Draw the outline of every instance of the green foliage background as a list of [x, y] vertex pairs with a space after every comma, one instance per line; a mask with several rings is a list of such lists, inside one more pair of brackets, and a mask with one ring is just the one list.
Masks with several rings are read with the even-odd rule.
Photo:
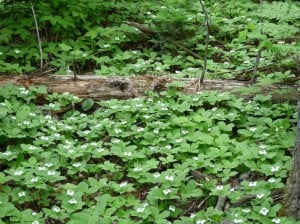
[[[67, 0], [33, 1], [19, 1], [5, 0], [0, 3], [1, 18], [0, 23], [0, 73], [19, 74], [32, 72], [38, 70], [40, 57], [36, 35], [36, 30], [30, 2], [32, 3], [36, 14], [42, 43], [44, 67], [42, 71], [54, 69], [57, 73], [66, 74], [72, 72], [81, 73], [94, 71], [98, 74], [105, 75], [159, 74], [174, 73], [178, 76], [194, 76], [199, 74], [203, 65], [204, 43], [206, 31], [204, 26], [205, 20], [198, 1], [176, 0], [148, 1], [112, 1], [80, 0], [75, 2]], [[248, 70], [254, 67], [257, 48], [263, 48], [261, 66], [266, 68], [260, 76], [264, 77], [266, 73], [281, 72], [290, 70], [290, 77], [299, 75], [299, 55], [300, 50], [299, 37], [300, 20], [299, 1], [280, 1], [264, 2], [262, 12], [257, 1], [232, 1], [205, 1], [211, 24], [207, 69], [210, 77], [215, 78], [248, 78]], [[132, 21], [147, 25], [157, 34], [150, 38], [135, 28], [125, 24], [124, 21]], [[185, 50], [179, 49], [174, 45], [174, 41], [200, 56], [196, 58]], [[263, 35], [261, 32], [260, 17], [263, 17]], [[243, 70], [247, 72], [234, 72]]]

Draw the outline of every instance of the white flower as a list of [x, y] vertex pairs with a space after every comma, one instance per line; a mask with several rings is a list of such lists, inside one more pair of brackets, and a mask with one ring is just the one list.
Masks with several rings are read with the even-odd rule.
[[229, 65], [229, 62], [225, 62], [222, 64], [226, 65]]
[[240, 217], [239, 219], [237, 218], [232, 221], [235, 223], [243, 223], [243, 221]]
[[193, 218], [197, 215], [195, 213], [191, 213], [190, 216], [190, 218]]
[[266, 208], [262, 208], [259, 213], [265, 216], [268, 214], [269, 210]]
[[51, 163], [45, 163], [44, 165], [49, 168], [53, 166], [53, 164]]
[[47, 168], [43, 166], [37, 168], [39, 169], [37, 170], [42, 171], [47, 169]]
[[222, 185], [217, 185], [216, 188], [216, 190], [223, 190], [224, 188], [224, 186]]
[[278, 41], [277, 44], [284, 44], [286, 42], [282, 41]]
[[97, 150], [97, 152], [103, 152], [105, 150], [103, 148], [99, 148], [95, 150]]
[[271, 168], [271, 172], [275, 172], [279, 171], [279, 168], [281, 167], [277, 166], [272, 166]]
[[32, 178], [31, 178], [30, 182], [33, 182], [31, 183], [36, 182], [38, 181], [38, 177], [34, 177]]
[[115, 143], [119, 143], [121, 141], [118, 139], [113, 139], [112, 142]]
[[248, 213], [252, 210], [248, 209], [243, 209], [242, 211], [246, 213]]
[[123, 188], [121, 187], [126, 187], [127, 185], [127, 181], [124, 181], [120, 183], [120, 187]]
[[132, 156], [132, 152], [124, 152], [124, 155], [130, 157]]
[[14, 50], [16, 54], [18, 54], [22, 51], [18, 50], [20, 49], [16, 49]]
[[74, 163], [72, 166], [77, 168], [81, 166], [81, 163]]
[[165, 189], [164, 191], [163, 189], [163, 194], [167, 195], [172, 192], [171, 191], [170, 189], [169, 189]]
[[280, 218], [275, 218], [271, 220], [273, 221], [271, 222], [278, 224], [281, 222]]
[[255, 187], [257, 184], [257, 182], [255, 181], [253, 182], [249, 182], [249, 187]]
[[41, 140], [49, 141], [48, 140], [50, 139], [46, 136], [41, 136]]
[[171, 205], [169, 207], [169, 211], [174, 212], [175, 212], [176, 209], [175, 206]]
[[256, 197], [259, 199], [263, 198], [265, 195], [264, 193], [259, 193], [261, 194], [257, 194]]
[[193, 157], [193, 160], [198, 161], [200, 159], [197, 157]]
[[252, 132], [254, 132], [258, 129], [256, 127], [252, 127], [248, 129]]
[[28, 121], [24, 121], [23, 124], [25, 125], [29, 125], [31, 123]]
[[174, 176], [170, 176], [168, 175], [164, 178], [167, 180], [172, 181], [170, 182], [174, 181]]
[[269, 179], [268, 180], [269, 183], [274, 183], [276, 181], [275, 178], [271, 178]]
[[52, 208], [53, 211], [57, 213], [60, 212], [61, 209], [59, 207], [55, 206]]
[[122, 130], [120, 129], [115, 129], [115, 133], [118, 134], [122, 132]]
[[160, 177], [160, 173], [154, 173], [153, 175], [155, 179], [156, 177], [156, 179]]
[[48, 176], [52, 176], [56, 174], [56, 172], [54, 171], [48, 171], [47, 174]]
[[139, 209], [138, 207], [136, 211], [139, 213], [143, 213], [145, 208], [143, 207], [139, 207]]
[[171, 145], [168, 145], [164, 147], [169, 150], [173, 148], [172, 147]]
[[132, 170], [135, 172], [141, 171], [143, 169], [140, 167], [136, 167]]
[[32, 216], [36, 216], [37, 214], [37, 212], [33, 211], [32, 214]]
[[178, 143], [180, 143], [184, 140], [180, 138], [178, 140], [177, 138], [175, 142]]
[[230, 50], [230, 53], [235, 53], [235, 50]]
[[110, 44], [104, 44], [103, 47], [106, 48], [110, 47]]
[[144, 128], [141, 128], [141, 127], [137, 129], [137, 132], [141, 132], [144, 131]]
[[206, 220], [198, 220], [197, 219], [196, 224], [205, 224], [206, 222]]
[[20, 197], [24, 197], [26, 194], [26, 192], [22, 191], [23, 192], [19, 192], [18, 195]]
[[39, 221], [35, 220], [31, 223], [34, 224], [39, 224]]
[[259, 154], [262, 155], [266, 155], [267, 154], [266, 150], [259, 150]]
[[24, 172], [21, 170], [17, 171], [15, 171], [13, 175], [15, 176], [19, 176], [23, 174]]
[[67, 202], [70, 204], [76, 204], [78, 202], [74, 199], [71, 199]]
[[2, 153], [4, 154], [2, 155], [8, 156], [12, 154], [12, 152], [11, 151], [7, 151]]
[[156, 134], [160, 133], [159, 132], [159, 129], [154, 129], [153, 133], [154, 132]]
[[73, 196], [75, 192], [72, 190], [70, 190], [68, 189], [66, 194], [70, 196]]

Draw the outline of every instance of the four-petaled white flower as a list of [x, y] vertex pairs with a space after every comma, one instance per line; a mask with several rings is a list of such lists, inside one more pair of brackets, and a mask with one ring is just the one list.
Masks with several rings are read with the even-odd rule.
[[24, 172], [21, 170], [17, 170], [19, 171], [15, 171], [13, 175], [15, 176], [19, 176], [23, 174]]
[[271, 172], [275, 172], [279, 171], [279, 168], [281, 167], [277, 166], [272, 166], [271, 168]]
[[115, 133], [118, 134], [122, 132], [122, 130], [120, 129], [115, 129]]
[[31, 178], [30, 182], [33, 182], [31, 183], [36, 182], [38, 181], [38, 177], [34, 177], [32, 178]]
[[71, 199], [67, 202], [70, 204], [76, 204], [78, 202], [74, 199]]
[[124, 155], [130, 157], [132, 156], [132, 152], [124, 152]]
[[255, 187], [257, 184], [257, 182], [255, 181], [253, 182], [249, 182], [249, 187]]
[[135, 210], [139, 213], [143, 213], [145, 209], [145, 207], [140, 207]]
[[19, 192], [18, 195], [20, 197], [24, 197], [26, 194], [26, 192], [22, 191], [23, 192]]
[[175, 206], [171, 205], [169, 207], [169, 211], [174, 212], [175, 212], [176, 209]]
[[237, 218], [232, 221], [235, 223], [243, 223], [243, 219], [239, 218]]
[[196, 224], [205, 224], [206, 222], [206, 220], [198, 220], [197, 219]]
[[259, 199], [263, 198], [265, 195], [264, 193], [259, 193], [261, 194], [257, 194], [256, 197]]
[[52, 163], [45, 163], [44, 165], [49, 168], [50, 167], [54, 166], [53, 165]]
[[61, 209], [59, 207], [55, 206], [52, 208], [53, 211], [57, 213], [60, 212]]
[[171, 145], [168, 145], [164, 147], [169, 150], [173, 148], [172, 147]]
[[132, 170], [135, 172], [141, 171], [143, 169], [140, 167], [136, 167]]
[[70, 196], [73, 196], [75, 192], [72, 190], [68, 189], [66, 194]]
[[269, 210], [266, 208], [262, 208], [259, 213], [265, 216], [268, 214]]
[[32, 220], [32, 224], [39, 224], [39, 221], [38, 220], [34, 220], [33, 222]]
[[164, 191], [163, 189], [163, 194], [168, 195], [170, 192], [171, 194], [171, 189], [165, 189]]
[[174, 176], [169, 175], [171, 176], [169, 176], [168, 174], [165, 178], [165, 179], [170, 181], [174, 181]]
[[155, 179], [156, 177], [156, 179], [160, 177], [160, 173], [154, 173], [153, 175]]
[[18, 50], [20, 49], [16, 49], [14, 50], [16, 54], [18, 54], [22, 51]]
[[137, 132], [141, 132], [144, 131], [144, 128], [140, 127], [137, 129]]
[[48, 171], [47, 174], [48, 176], [52, 176], [56, 174], [56, 172], [54, 171]]
[[77, 168], [81, 166], [81, 163], [74, 163], [72, 166]]
[[120, 183], [120, 187], [123, 188], [121, 187], [126, 187], [127, 185], [127, 181], [124, 181]]
[[245, 213], [249, 213], [250, 211], [250, 209], [243, 209], [241, 210]]
[[197, 215], [195, 213], [191, 213], [190, 216], [190, 218], [193, 218]]
[[267, 154], [266, 150], [262, 149], [264, 150], [259, 150], [259, 154], [262, 155], [266, 155]]
[[252, 127], [248, 129], [252, 132], [254, 132], [258, 129], [256, 127]]
[[280, 224], [281, 221], [280, 218], [274, 218], [273, 220], [272, 218], [272, 222], [278, 224]]
[[217, 185], [216, 188], [216, 190], [223, 190], [224, 188], [224, 186], [222, 185]]
[[268, 180], [269, 183], [273, 183], [277, 180], [275, 178], [271, 178], [269, 179]]

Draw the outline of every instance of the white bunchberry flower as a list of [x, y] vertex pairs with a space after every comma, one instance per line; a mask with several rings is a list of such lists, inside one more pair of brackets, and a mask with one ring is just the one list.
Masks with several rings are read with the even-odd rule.
[[279, 168], [281, 167], [277, 166], [272, 166], [271, 168], [271, 172], [275, 172], [279, 171]]
[[124, 155], [130, 157], [132, 156], [132, 152], [124, 152]]
[[252, 210], [248, 209], [243, 209], [241, 210], [245, 213], [248, 213]]
[[259, 150], [259, 154], [262, 155], [266, 155], [267, 154], [266, 150]]
[[70, 204], [76, 204], [78, 202], [74, 199], [71, 199], [67, 202]]
[[34, 220], [34, 222], [33, 220], [31, 224], [39, 224], [39, 221], [38, 220]]
[[144, 128], [141, 127], [137, 129], [137, 132], [141, 132], [144, 131]]
[[167, 195], [172, 192], [171, 191], [170, 189], [169, 189], [165, 189], [164, 191], [163, 189], [163, 194]]
[[19, 49], [15, 49], [14, 51], [17, 55], [18, 54], [21, 52]]
[[197, 219], [196, 224], [205, 224], [206, 222], [206, 220], [198, 220]]
[[235, 223], [243, 223], [243, 219], [239, 218], [237, 218], [232, 221]]
[[81, 166], [81, 163], [74, 163], [72, 166], [77, 168]]
[[122, 188], [127, 186], [127, 181], [124, 181], [120, 183], [120, 187]]
[[216, 190], [223, 190], [224, 188], [224, 186], [222, 185], [217, 185], [216, 188]]
[[282, 41], [278, 41], [277, 44], [284, 44], [286, 42]]
[[116, 129], [114, 130], [116, 134], [118, 134], [122, 132], [122, 130], [120, 129]]
[[257, 194], [256, 197], [259, 199], [263, 198], [265, 195], [264, 193], [259, 193], [261, 194]]
[[18, 195], [20, 197], [24, 197], [26, 194], [26, 192], [22, 191], [23, 192], [19, 192]]
[[23, 174], [24, 172], [21, 170], [17, 170], [19, 171], [15, 171], [13, 175], [15, 176], [19, 176]]
[[42, 166], [38, 167], [39, 172], [40, 171], [43, 171], [47, 169], [45, 166]]
[[164, 178], [167, 180], [172, 181], [170, 182], [174, 181], [174, 176], [170, 176], [168, 175]]
[[271, 220], [273, 221], [272, 222], [276, 224], [280, 224], [281, 221], [280, 218], [275, 218]]
[[269, 183], [274, 183], [276, 181], [275, 178], [271, 178], [269, 179], [268, 180]]
[[174, 207], [176, 206], [170, 205], [168, 209], [170, 210], [168, 211], [175, 212], [176, 208]]
[[169, 150], [173, 148], [172, 147], [171, 145], [168, 145], [164, 147]]
[[51, 163], [45, 163], [44, 165], [49, 168], [53, 166], [53, 164]]
[[140, 167], [136, 167], [132, 170], [135, 172], [138, 172], [142, 170], [142, 168]]
[[53, 211], [57, 213], [60, 212], [61, 209], [59, 207], [55, 206], [52, 208]]
[[32, 178], [31, 178], [30, 182], [32, 182], [33, 183], [38, 181], [38, 177], [34, 177]]
[[54, 171], [48, 171], [47, 174], [48, 176], [52, 176], [56, 174], [56, 172]]
[[249, 182], [249, 187], [253, 187], [257, 186], [257, 182], [255, 181], [253, 182]]
[[160, 173], [154, 173], [153, 175], [155, 179], [156, 177], [156, 179], [160, 177]]
[[70, 190], [68, 189], [66, 194], [70, 196], [72, 196], [76, 193], [72, 190]]
[[265, 216], [268, 214], [269, 210], [266, 208], [262, 208], [259, 213]]
[[145, 207], [140, 207], [135, 210], [139, 213], [143, 213], [145, 209]]
[[252, 132], [254, 132], [258, 129], [256, 127], [252, 127], [248, 129]]
[[190, 218], [193, 218], [197, 215], [195, 213], [191, 213], [190, 216]]

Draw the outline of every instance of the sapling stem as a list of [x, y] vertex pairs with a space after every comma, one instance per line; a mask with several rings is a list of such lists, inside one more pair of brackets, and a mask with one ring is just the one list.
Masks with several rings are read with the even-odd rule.
[[43, 58], [42, 43], [39, 33], [39, 29], [37, 20], [33, 4], [31, 3], [30, 2], [31, 6], [32, 12], [34, 18], [36, 31], [37, 35], [37, 38], [39, 50], [40, 56], [40, 69], [44, 68], [43, 67]]

